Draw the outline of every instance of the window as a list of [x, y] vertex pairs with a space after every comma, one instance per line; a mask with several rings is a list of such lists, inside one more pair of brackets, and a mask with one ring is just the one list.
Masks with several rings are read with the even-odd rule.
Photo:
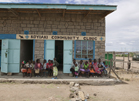
[[74, 51], [75, 55], [74, 54], [76, 60], [77, 58], [77, 60], [80, 59], [78, 60], [83, 59], [81, 60], [90, 59], [88, 58], [94, 59], [95, 53], [96, 52], [92, 52], [96, 50], [94, 49], [93, 49], [95, 45], [94, 43], [96, 42], [92, 41], [75, 41], [75, 45], [74, 43], [75, 47], [74, 45], [75, 49], [75, 53]]

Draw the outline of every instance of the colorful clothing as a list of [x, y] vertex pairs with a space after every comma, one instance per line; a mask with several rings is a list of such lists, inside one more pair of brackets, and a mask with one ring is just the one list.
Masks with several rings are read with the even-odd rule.
[[89, 62], [89, 68], [91, 68], [92, 64], [92, 62]]
[[53, 64], [51, 63], [47, 63], [46, 66], [47, 69], [52, 69], [53, 68]]
[[92, 69], [90, 69], [90, 73], [94, 73], [96, 72]]
[[87, 69], [89, 65], [87, 64], [86, 66], [84, 63], [84, 68]]
[[21, 70], [22, 73], [26, 73], [27, 71], [27, 69], [23, 68]]
[[94, 67], [96, 73], [101, 74], [100, 70], [99, 70], [97, 62], [95, 63], [93, 63], [93, 67]]
[[41, 70], [42, 68], [42, 67], [41, 63], [35, 63], [35, 69], [37, 69]]
[[84, 63], [84, 66], [85, 72], [89, 72], [90, 70], [88, 68], [89, 64], [85, 65]]
[[80, 69], [79, 68], [77, 65], [75, 68], [75, 72], [76, 72]]
[[79, 64], [79, 69], [80, 67], [79, 71], [84, 72], [85, 71], [83, 63], [81, 64]]
[[53, 76], [57, 76], [58, 74], [58, 70], [56, 66], [54, 67], [53, 68]]
[[59, 65], [60, 64], [56, 61], [54, 61], [53, 63], [53, 67], [54, 66], [58, 67]]
[[99, 63], [98, 64], [98, 68], [103, 68], [102, 64], [104, 63], [101, 62]]

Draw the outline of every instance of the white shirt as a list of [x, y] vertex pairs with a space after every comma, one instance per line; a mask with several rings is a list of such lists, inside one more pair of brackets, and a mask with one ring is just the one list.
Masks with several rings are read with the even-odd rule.
[[[74, 67], [76, 66], [72, 63], [74, 62], [71, 63], [71, 68]], [[78, 64], [78, 62], [76, 61], [77, 66]]]
[[43, 68], [44, 69], [46, 69], [46, 63], [44, 63], [44, 66], [42, 62]]

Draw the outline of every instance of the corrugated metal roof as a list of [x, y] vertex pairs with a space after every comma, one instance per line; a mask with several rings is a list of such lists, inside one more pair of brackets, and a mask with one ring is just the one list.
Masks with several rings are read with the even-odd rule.
[[97, 5], [83, 4], [53, 4], [39, 3], [0, 3], [0, 8], [3, 9], [10, 9], [15, 8], [19, 8], [23, 9], [21, 8], [36, 9], [60, 9], [75, 10], [116, 10], [117, 6], [115, 5]]

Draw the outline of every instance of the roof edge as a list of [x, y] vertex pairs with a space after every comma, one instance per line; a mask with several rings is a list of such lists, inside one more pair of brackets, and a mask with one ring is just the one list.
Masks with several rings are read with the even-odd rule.
[[92, 4], [93, 5], [87, 4], [54, 4], [40, 3], [0, 3], [0, 8], [3, 9], [1, 8], [6, 9], [19, 8], [23, 9], [22, 8], [26, 9], [24, 8], [33, 9], [60, 9], [75, 10], [111, 10], [113, 11], [117, 9], [117, 6], [115, 5], [98, 5], [98, 4], [96, 5]]

